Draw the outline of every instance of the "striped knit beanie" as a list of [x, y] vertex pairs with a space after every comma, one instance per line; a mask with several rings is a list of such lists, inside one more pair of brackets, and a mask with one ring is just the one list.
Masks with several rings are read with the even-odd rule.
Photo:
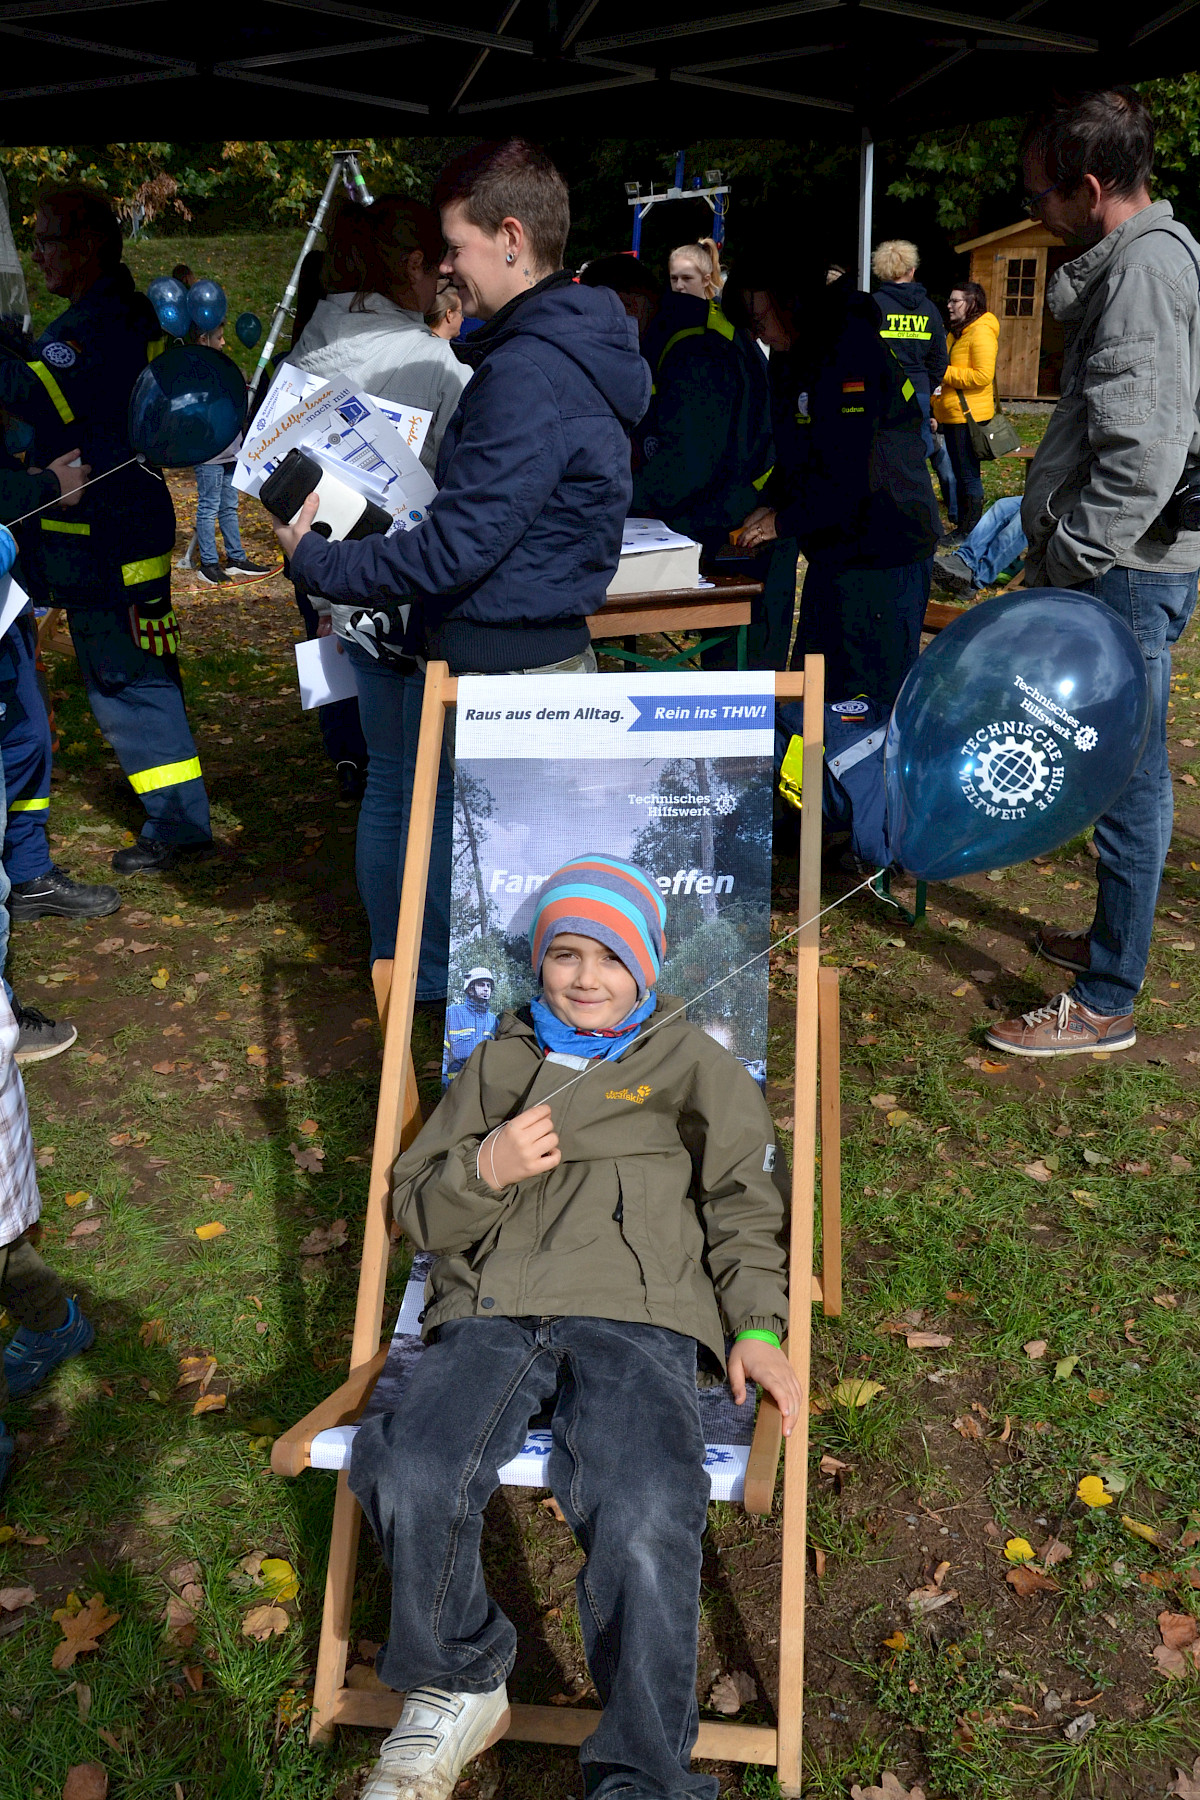
[[665, 905], [652, 878], [628, 862], [606, 855], [583, 855], [562, 866], [542, 886], [530, 930], [533, 972], [540, 979], [541, 963], [553, 939], [561, 933], [574, 933], [597, 939], [618, 956], [635, 980], [640, 1000], [656, 984], [665, 950]]

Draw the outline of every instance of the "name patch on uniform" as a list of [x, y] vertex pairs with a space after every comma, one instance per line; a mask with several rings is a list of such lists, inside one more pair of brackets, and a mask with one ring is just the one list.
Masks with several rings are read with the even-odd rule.
[[77, 359], [75, 349], [67, 342], [53, 342], [43, 347], [41, 354], [44, 362], [55, 368], [64, 369], [72, 367]]

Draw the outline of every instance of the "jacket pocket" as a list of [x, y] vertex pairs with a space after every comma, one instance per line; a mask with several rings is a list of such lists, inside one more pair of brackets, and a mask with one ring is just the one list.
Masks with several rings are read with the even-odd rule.
[[1152, 335], [1128, 338], [1097, 348], [1087, 360], [1083, 381], [1084, 392], [1091, 417], [1099, 425], [1124, 426], [1146, 423], [1157, 403], [1155, 361], [1156, 338]]
[[674, 1316], [678, 1294], [694, 1269], [683, 1247], [680, 1208], [664, 1190], [652, 1196], [646, 1173], [639, 1158], [626, 1158], [616, 1163], [620, 1192], [617, 1218], [623, 1239], [638, 1263], [651, 1317]]

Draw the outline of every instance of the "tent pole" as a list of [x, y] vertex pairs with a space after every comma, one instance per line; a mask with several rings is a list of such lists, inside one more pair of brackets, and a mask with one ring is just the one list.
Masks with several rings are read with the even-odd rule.
[[857, 285], [862, 291], [869, 291], [873, 220], [874, 156], [874, 140], [869, 126], [864, 125], [862, 129], [860, 153], [859, 227]]

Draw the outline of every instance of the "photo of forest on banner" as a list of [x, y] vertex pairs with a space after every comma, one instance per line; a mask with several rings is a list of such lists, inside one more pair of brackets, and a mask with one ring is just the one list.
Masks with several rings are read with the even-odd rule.
[[455, 1042], [445, 1073], [451, 1074], [503, 1011], [526, 1002], [534, 990], [527, 937], [540, 886], [563, 863], [589, 850], [627, 859], [651, 875], [665, 901], [667, 953], [657, 989], [664, 995], [698, 999], [688, 1016], [740, 1059], [760, 1085], [765, 1084], [767, 983], [765, 959], [706, 995], [704, 989], [769, 946], [774, 698], [759, 673], [672, 676], [668, 695], [661, 675], [464, 678], [459, 683], [456, 735], [448, 1032]]

